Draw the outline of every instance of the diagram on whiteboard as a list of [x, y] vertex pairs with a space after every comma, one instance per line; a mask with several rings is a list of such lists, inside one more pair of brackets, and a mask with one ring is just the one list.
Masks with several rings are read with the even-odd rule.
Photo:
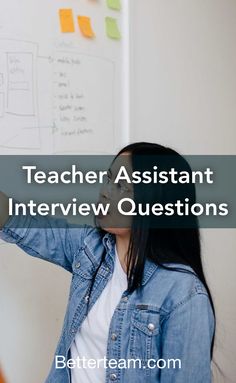
[[107, 147], [112, 147], [114, 140], [114, 79], [115, 71], [113, 62], [96, 56], [81, 54], [71, 51], [52, 51], [50, 56], [39, 56], [37, 43], [12, 40], [0, 40], [0, 128], [1, 132], [0, 143], [1, 148], [32, 150], [41, 151], [44, 142], [51, 145], [49, 152], [54, 153], [70, 153], [96, 151], [99, 147], [99, 152], [106, 152]]
[[38, 123], [37, 96], [37, 75], [36, 71], [37, 49], [37, 45], [32, 43], [9, 40], [0, 40], [0, 119], [1, 139], [0, 143], [1, 147], [18, 148], [27, 148], [28, 142], [32, 148], [39, 148], [40, 142]]

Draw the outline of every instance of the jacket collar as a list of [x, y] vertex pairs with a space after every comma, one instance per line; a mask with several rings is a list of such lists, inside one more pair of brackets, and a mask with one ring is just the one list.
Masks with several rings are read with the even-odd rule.
[[[147, 259], [145, 263], [143, 276], [142, 285], [145, 285], [151, 277], [158, 267], [158, 265], [157, 265], [148, 259]], [[108, 251], [111, 251], [112, 247], [113, 249], [115, 245], [115, 237], [114, 235], [110, 233], [106, 233], [103, 238], [103, 244]]]
[[102, 242], [103, 240], [103, 244], [106, 249], [106, 250], [110, 251], [115, 245], [115, 235], [114, 235], [110, 233], [106, 233], [103, 237]]
[[148, 259], [147, 259], [145, 263], [144, 269], [144, 273], [143, 278], [142, 285], [145, 285], [151, 277], [156, 270], [157, 270], [158, 266], [158, 265]]

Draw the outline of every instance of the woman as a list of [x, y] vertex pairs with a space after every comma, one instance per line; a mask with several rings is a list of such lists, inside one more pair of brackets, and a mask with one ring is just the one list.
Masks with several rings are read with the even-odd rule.
[[211, 383], [211, 364], [215, 327], [214, 308], [210, 292], [205, 279], [200, 254], [199, 233], [196, 216], [164, 218], [153, 214], [144, 215], [138, 214], [124, 219], [118, 213], [116, 207], [121, 197], [143, 204], [157, 202], [164, 204], [188, 197], [190, 205], [195, 202], [195, 190], [193, 184], [183, 185], [170, 183], [145, 185], [145, 183], [130, 184], [123, 180], [118, 183], [114, 182], [122, 164], [130, 175], [134, 171], [153, 170], [153, 166], [157, 165], [166, 170], [173, 168], [191, 172], [189, 165], [177, 152], [157, 144], [137, 143], [125, 147], [118, 153], [108, 172], [108, 179], [100, 194], [100, 203], [110, 203], [109, 215], [97, 217], [97, 227], [73, 228], [69, 225], [63, 227], [55, 221], [51, 227], [36, 229], [27, 229], [32, 218], [28, 217], [23, 229], [13, 227], [17, 225], [7, 219], [7, 198], [2, 195], [2, 239], [16, 243], [29, 254], [56, 263], [72, 273], [72, 279], [68, 306], [61, 337], [58, 344], [53, 364], [46, 383], [96, 383], [113, 382], [132, 383], [144, 382], [179, 383]]

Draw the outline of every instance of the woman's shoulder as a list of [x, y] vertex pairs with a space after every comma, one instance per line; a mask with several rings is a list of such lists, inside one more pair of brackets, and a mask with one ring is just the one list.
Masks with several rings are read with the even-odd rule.
[[185, 303], [192, 299], [196, 296], [200, 296], [199, 297], [198, 301], [205, 300], [208, 295], [207, 291], [204, 285], [192, 268], [188, 265], [178, 263], [166, 264], [165, 262], [164, 267], [159, 266], [156, 271], [153, 277], [149, 287], [150, 291], [156, 291], [154, 299], [159, 299], [159, 303], [162, 308], [164, 312], [168, 313], [172, 311], [180, 305]]

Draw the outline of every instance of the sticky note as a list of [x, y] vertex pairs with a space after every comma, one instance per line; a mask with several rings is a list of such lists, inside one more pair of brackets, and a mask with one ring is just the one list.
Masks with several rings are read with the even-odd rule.
[[105, 22], [106, 20], [106, 32], [108, 37], [113, 39], [117, 39], [117, 40], [121, 39], [121, 35], [117, 24], [117, 20], [113, 18], [109, 17], [106, 17]]
[[0, 371], [0, 383], [6, 383], [5, 379], [1, 370]]
[[112, 9], [116, 10], [120, 10], [121, 8], [121, 4], [120, 0], [107, 0], [107, 6]]
[[62, 33], [75, 32], [75, 29], [73, 17], [73, 13], [72, 9], [60, 9], [59, 12], [60, 21], [61, 31]]
[[81, 33], [86, 37], [91, 38], [95, 36], [91, 25], [91, 21], [89, 17], [83, 16], [78, 16], [78, 22], [80, 29]]

